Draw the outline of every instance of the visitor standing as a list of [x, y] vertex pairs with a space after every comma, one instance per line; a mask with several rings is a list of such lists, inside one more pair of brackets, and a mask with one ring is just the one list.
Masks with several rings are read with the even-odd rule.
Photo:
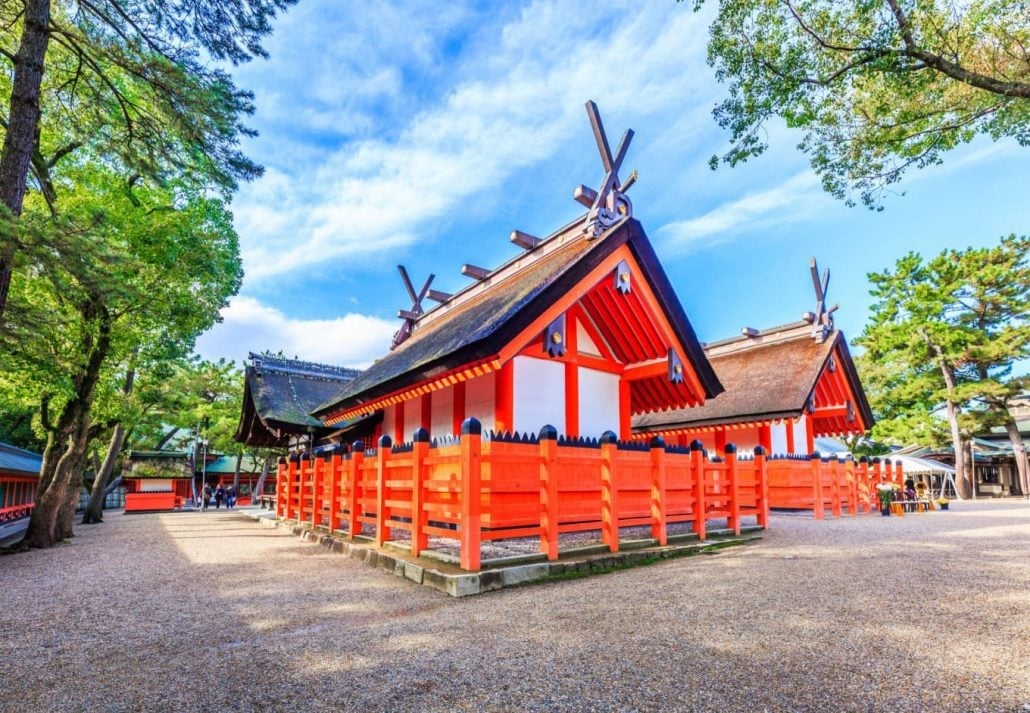
[[220, 509], [221, 504], [224, 502], [226, 493], [224, 488], [220, 483], [215, 490], [215, 497], [216, 509]]
[[205, 484], [203, 488], [202, 496], [203, 502], [203, 510], [206, 511], [210, 503], [212, 496], [212, 492], [211, 488], [209, 484]]
[[226, 499], [227, 509], [234, 509], [236, 502], [236, 491], [233, 485], [230, 485], [226, 490]]

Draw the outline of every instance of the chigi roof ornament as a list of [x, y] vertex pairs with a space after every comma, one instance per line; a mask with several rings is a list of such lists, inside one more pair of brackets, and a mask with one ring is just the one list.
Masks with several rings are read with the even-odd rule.
[[613, 158], [596, 103], [589, 101], [585, 105], [605, 171], [605, 177], [600, 189], [596, 191], [582, 185], [575, 190], [574, 198], [589, 209], [585, 225], [585, 231], [588, 238], [596, 238], [621, 219], [632, 215], [632, 205], [625, 193], [638, 177], [634, 170], [625, 183], [620, 182], [618, 175], [634, 133], [630, 128], [623, 134]]
[[812, 335], [817, 343], [822, 343], [834, 328], [832, 315], [839, 307], [839, 303], [827, 308], [826, 299], [830, 276], [829, 267], [824, 270], [822, 280], [820, 281], [816, 257], [811, 257], [810, 262], [810, 269], [817, 302], [815, 312], [805, 312], [802, 316], [803, 320], [813, 325]]

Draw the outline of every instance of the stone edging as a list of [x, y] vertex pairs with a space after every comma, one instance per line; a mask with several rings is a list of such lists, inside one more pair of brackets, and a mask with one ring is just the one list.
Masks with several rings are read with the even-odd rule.
[[762, 538], [752, 531], [736, 536], [732, 534], [684, 544], [673, 544], [580, 556], [570, 555], [553, 562], [538, 562], [490, 568], [474, 573], [467, 572], [453, 573], [439, 570], [435, 562], [431, 564], [412, 558], [388, 553], [372, 544], [352, 541], [290, 522], [278, 521], [247, 512], [240, 513], [269, 526], [285, 530], [305, 541], [312, 542], [363, 563], [455, 597], [475, 595], [510, 587], [551, 580], [569, 579], [605, 573], [618, 569], [650, 564], [658, 560], [712, 553], [725, 547], [742, 545]]

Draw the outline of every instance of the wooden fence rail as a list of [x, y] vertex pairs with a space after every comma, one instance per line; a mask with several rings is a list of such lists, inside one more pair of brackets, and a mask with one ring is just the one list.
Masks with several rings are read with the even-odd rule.
[[885, 459], [861, 457], [857, 462], [850, 456], [841, 461], [835, 454], [823, 459], [817, 452], [807, 456], [794, 456], [770, 457], [767, 466], [770, 508], [811, 511], [816, 519], [824, 519], [827, 512], [839, 518], [846, 507], [850, 516], [879, 509], [876, 485], [882, 482], [891, 482], [900, 486], [904, 480], [902, 464]]
[[603, 541], [613, 552], [619, 550], [621, 527], [648, 526], [652, 537], [665, 544], [668, 524], [687, 522], [701, 539], [705, 539], [709, 520], [724, 519], [739, 534], [742, 518], [753, 516], [760, 527], [768, 527], [769, 497], [766, 454], [758, 448], [754, 457], [738, 457], [732, 444], [726, 447], [724, 457], [708, 460], [699, 441], [688, 447], [667, 447], [659, 437], [646, 444], [619, 442], [610, 431], [599, 440], [559, 438], [555, 429], [547, 425], [537, 437], [493, 433], [484, 438], [478, 420], [467, 419], [460, 437], [431, 441], [425, 428], [416, 430], [411, 443], [394, 446], [388, 437], [381, 438], [377, 448], [366, 451], [358, 441], [350, 452], [339, 451], [313, 458], [307, 454], [280, 461], [277, 477], [277, 516], [356, 537], [369, 525], [377, 545], [393, 539], [393, 530], [408, 531], [413, 556], [427, 548], [430, 535], [459, 540], [461, 569], [479, 570], [482, 541], [521, 537], [539, 537], [541, 550], [551, 560], [558, 558], [559, 534], [600, 529]]

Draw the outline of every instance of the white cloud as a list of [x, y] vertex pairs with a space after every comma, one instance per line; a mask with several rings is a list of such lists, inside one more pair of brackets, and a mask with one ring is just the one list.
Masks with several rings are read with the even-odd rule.
[[665, 224], [658, 231], [668, 249], [677, 253], [728, 242], [744, 232], [780, 223], [800, 220], [807, 217], [826, 201], [817, 177], [810, 171], [805, 171], [772, 188], [747, 194], [743, 197], [721, 205], [698, 217]]
[[252, 297], [236, 297], [222, 313], [223, 320], [199, 338], [196, 351], [207, 359], [228, 358], [243, 363], [249, 351], [281, 351], [288, 357], [342, 366], [364, 368], [387, 351], [392, 335], [398, 327], [398, 322], [352, 313], [332, 319], [316, 320], [301, 320], [289, 318], [279, 310], [265, 305]]
[[[390, 138], [349, 141], [328, 150], [314, 165], [304, 160], [294, 167], [271, 166], [265, 177], [241, 191], [234, 205], [248, 280], [259, 280], [290, 273], [312, 264], [404, 248], [433, 230], [433, 222], [482, 192], [494, 189], [519, 170], [553, 156], [569, 138], [583, 134], [586, 126], [582, 102], [595, 97], [609, 123], [609, 133], [622, 132], [618, 118], [630, 113], [635, 117], [698, 101], [698, 83], [712, 84], [704, 63], [703, 48], [707, 26], [703, 18], [681, 8], [628, 6], [584, 13], [581, 7], [561, 2], [536, 2], [461, 62], [453, 88], [441, 100], [414, 113]], [[312, 84], [323, 106], [305, 120], [324, 124], [336, 101], [341, 112], [354, 110], [362, 93], [371, 99], [399, 92], [397, 71], [386, 68], [348, 83], [356, 92], [331, 91], [325, 75], [313, 77]]]

